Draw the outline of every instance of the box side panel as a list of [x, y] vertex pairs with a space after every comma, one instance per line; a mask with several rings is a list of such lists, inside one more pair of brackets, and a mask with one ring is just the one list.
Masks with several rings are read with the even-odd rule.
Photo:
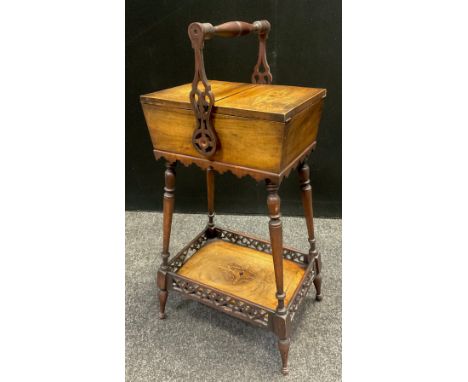
[[143, 103], [142, 105], [148, 129], [154, 149], [158, 149], [168, 151], [199, 157], [201, 157], [193, 147], [191, 141], [191, 135], [190, 131], [193, 131], [195, 124], [194, 118], [188, 118], [189, 111], [181, 109], [174, 109], [162, 108], [158, 106]]
[[315, 141], [316, 141], [323, 107], [323, 99], [302, 111], [291, 119], [286, 125], [285, 132], [285, 142], [283, 146], [281, 169], [285, 168], [305, 150], [309, 146]]
[[[215, 113], [211, 121], [219, 139], [219, 147], [217, 152], [211, 159], [215, 161], [277, 173], [280, 171], [281, 156], [285, 124], [271, 121], [249, 119], [227, 115], [222, 115]], [[155, 149], [192, 156], [196, 158], [205, 158], [192, 147], [192, 136], [195, 126], [195, 119], [192, 111], [180, 109], [170, 109], [143, 103], [142, 105], [152, 142]]]

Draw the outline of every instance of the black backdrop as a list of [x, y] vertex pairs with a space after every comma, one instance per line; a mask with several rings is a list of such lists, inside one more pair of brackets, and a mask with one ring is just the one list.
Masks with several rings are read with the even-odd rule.
[[[315, 216], [341, 217], [341, 0], [277, 1], [175, 0], [126, 0], [126, 210], [162, 210], [164, 162], [154, 160], [150, 139], [139, 102], [139, 95], [190, 82], [193, 77], [193, 53], [187, 33], [187, 26], [194, 21], [216, 24], [234, 20], [251, 22], [262, 19], [270, 20], [272, 28], [267, 44], [268, 61], [276, 84], [326, 88], [328, 92], [317, 142], [317, 149], [309, 159], [313, 189]], [[257, 57], [258, 42], [255, 34], [231, 39], [216, 38], [205, 43], [205, 64], [208, 78], [249, 83], [252, 69]], [[266, 213], [266, 194], [264, 184], [247, 177], [240, 179], [229, 173], [216, 176], [216, 212], [221, 213]], [[206, 212], [204, 172], [194, 165], [187, 168], [178, 164], [176, 184], [176, 211], [193, 212]], [[301, 215], [301, 208], [297, 174], [293, 172], [281, 184], [282, 212], [286, 215]]]

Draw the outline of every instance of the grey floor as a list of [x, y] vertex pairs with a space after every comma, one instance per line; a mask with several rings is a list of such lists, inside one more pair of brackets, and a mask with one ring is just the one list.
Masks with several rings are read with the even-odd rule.
[[[280, 358], [276, 343], [276, 338], [272, 333], [249, 325], [191, 300], [182, 299], [178, 294], [170, 293], [166, 308], [167, 320], [158, 320], [158, 310], [157, 289], [154, 281], [160, 258], [162, 215], [158, 213], [140, 212], [126, 212], [126, 381], [286, 381], [341, 381], [341, 220], [331, 219], [315, 219], [317, 242], [323, 261], [323, 301], [315, 302], [313, 287], [294, 320], [289, 355], [290, 374], [284, 378], [280, 372]], [[174, 214], [171, 242], [171, 254], [175, 253], [205, 227], [206, 215]], [[268, 238], [268, 218], [264, 216], [232, 216], [222, 215], [215, 218], [219, 226], [247, 232]], [[302, 250], [307, 250], [306, 229], [304, 220], [300, 218], [283, 217], [284, 243]]]

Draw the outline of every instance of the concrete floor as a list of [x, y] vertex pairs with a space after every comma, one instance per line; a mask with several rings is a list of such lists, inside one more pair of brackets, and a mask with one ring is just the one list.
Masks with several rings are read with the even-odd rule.
[[[155, 275], [160, 263], [162, 214], [149, 212], [126, 212], [126, 382], [153, 381], [316, 381], [324, 382], [341, 381], [341, 219], [315, 219], [317, 246], [322, 255], [323, 266], [322, 301], [317, 303], [314, 299], [315, 292], [313, 286], [304, 303], [297, 314], [293, 323], [289, 361], [290, 374], [284, 378], [280, 372], [281, 363], [276, 338], [273, 334], [216, 311], [204, 305], [182, 298], [177, 293], [170, 293], [166, 308], [167, 320], [158, 320], [159, 307], [155, 282]], [[205, 215], [174, 214], [170, 254], [174, 254], [204, 228], [207, 219]], [[268, 218], [264, 216], [234, 216], [220, 215], [215, 220], [219, 226], [250, 233], [268, 239]], [[284, 243], [307, 252], [307, 236], [304, 218], [282, 217]]]

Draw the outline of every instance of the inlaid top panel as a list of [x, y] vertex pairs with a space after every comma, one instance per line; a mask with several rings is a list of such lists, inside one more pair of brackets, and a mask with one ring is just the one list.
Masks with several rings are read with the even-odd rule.
[[[291, 86], [277, 85], [250, 84], [210, 80], [211, 88], [215, 98], [215, 105], [212, 112], [223, 114], [232, 115], [248, 118], [261, 119], [284, 122], [299, 112], [326, 96], [326, 89]], [[192, 84], [190, 83], [141, 96], [141, 102], [160, 105], [161, 107], [191, 109], [189, 98]]]

